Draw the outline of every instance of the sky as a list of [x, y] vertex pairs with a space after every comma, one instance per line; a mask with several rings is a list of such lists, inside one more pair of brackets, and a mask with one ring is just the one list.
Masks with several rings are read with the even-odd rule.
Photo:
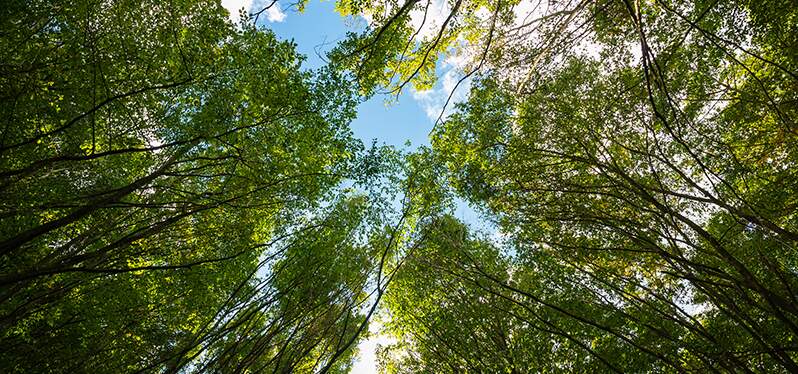
[[[386, 105], [386, 97], [378, 95], [361, 104], [358, 109], [358, 117], [351, 125], [354, 135], [359, 138], [367, 145], [376, 140], [378, 144], [386, 144], [410, 150], [430, 144], [428, 136], [456, 79], [449, 72], [443, 72], [441, 82], [432, 90], [423, 92], [407, 89], [397, 99]], [[345, 37], [347, 31], [362, 30], [366, 24], [364, 19], [343, 18], [334, 11], [334, 1], [310, 0], [302, 13], [277, 2], [260, 16], [259, 23], [275, 32], [280, 39], [295, 41], [298, 52], [308, 57], [304, 66], [311, 68], [321, 67], [325, 62], [322, 56]], [[372, 323], [370, 329], [373, 335], [359, 345], [360, 356], [352, 369], [353, 373], [362, 374], [377, 373], [375, 351], [377, 345], [390, 343], [389, 339], [378, 334], [379, 324]], [[238, 19], [239, 9], [244, 8], [251, 12], [261, 10], [272, 1], [264, 2], [260, 0], [222, 0], [222, 4], [230, 13], [234, 21]], [[463, 202], [458, 202], [455, 215], [466, 223], [480, 223], [476, 213]], [[444, 62], [443, 67], [453, 67], [453, 63]]]
[[[335, 12], [333, 1], [311, 0], [307, 5], [303, 13], [299, 13], [292, 9], [276, 10], [278, 2], [264, 14], [269, 18], [264, 22], [258, 22], [273, 30], [282, 39], [295, 41], [298, 52], [307, 56], [306, 67], [315, 68], [324, 64], [323, 54], [333, 48], [335, 43], [343, 39], [347, 31], [361, 29], [366, 25], [363, 19], [344, 19]], [[358, 117], [351, 125], [355, 135], [368, 144], [374, 139], [381, 143], [403, 147], [406, 141], [411, 141], [411, 149], [421, 145], [429, 145], [428, 134], [433, 126], [421, 104], [413, 98], [412, 92], [406, 91], [399, 98], [397, 102], [386, 105], [384, 96], [376, 96], [361, 105], [358, 109]], [[258, 10], [260, 3], [254, 2], [252, 9]]]

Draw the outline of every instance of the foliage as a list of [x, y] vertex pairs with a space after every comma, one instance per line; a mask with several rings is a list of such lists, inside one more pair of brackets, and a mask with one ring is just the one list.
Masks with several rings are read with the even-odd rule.
[[304, 70], [292, 43], [278, 41], [270, 31], [256, 28], [248, 18], [233, 26], [218, 2], [39, 2], [19, 1], [6, 3], [2, 25], [2, 138], [0, 146], [0, 234], [0, 346], [0, 365], [7, 372], [179, 372], [199, 371], [236, 372], [259, 370], [311, 372], [326, 364], [329, 370], [343, 370], [351, 363], [354, 344], [342, 344], [364, 317], [356, 303], [361, 303], [374, 262], [358, 239], [366, 229], [367, 213], [372, 207], [367, 196], [337, 191], [347, 178], [365, 182], [378, 177], [383, 149], [366, 150], [347, 128], [359, 99], [351, 83], [332, 69]]
[[[450, 218], [441, 218], [424, 248], [430, 252], [407, 263], [389, 300], [389, 330], [400, 342], [382, 357], [386, 371], [479, 372], [613, 371], [618, 372], [791, 372], [798, 370], [795, 341], [798, 312], [794, 253], [798, 243], [796, 207], [796, 80], [796, 7], [783, 3], [586, 1], [533, 3], [521, 36], [513, 40], [519, 27], [508, 21], [493, 28], [451, 27], [447, 33], [479, 33], [479, 39], [503, 42], [470, 44], [481, 72], [466, 102], [457, 105], [456, 113], [437, 126], [432, 134], [433, 152], [428, 162], [445, 162], [450, 182], [459, 196], [481, 208], [509, 239], [504, 247], [463, 233], [468, 231]], [[481, 6], [457, 2], [449, 11], [460, 19], [486, 17], [466, 12]], [[400, 28], [387, 15], [363, 41]], [[344, 58], [369, 56], [356, 49]]]
[[[291, 43], [280, 41], [245, 13], [235, 26], [217, 2], [75, 2], [9, 1], [0, 22], [0, 122], [0, 366], [9, 372], [348, 372], [373, 317], [382, 312], [385, 330], [396, 342], [380, 349], [380, 368], [386, 372], [798, 372], [798, 262], [798, 145], [798, 7], [789, 2], [624, 0], [546, 1], [337, 1], [339, 14], [367, 17], [370, 27], [343, 40], [330, 54], [332, 65], [308, 71]], [[369, 150], [348, 129], [359, 101], [381, 91], [433, 88], [443, 62], [456, 66], [471, 92], [431, 133], [431, 145], [410, 153], [374, 144]], [[460, 198], [478, 209], [498, 228], [491, 234], [477, 233], [449, 214]]]

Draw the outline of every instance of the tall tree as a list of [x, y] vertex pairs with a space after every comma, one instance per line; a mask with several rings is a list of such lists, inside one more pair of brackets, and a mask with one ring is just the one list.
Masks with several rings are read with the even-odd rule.
[[347, 127], [359, 98], [349, 81], [331, 69], [305, 70], [291, 43], [278, 41], [270, 31], [257, 28], [245, 15], [240, 25], [232, 25], [218, 1], [141, 2], [137, 1], [14, 1], [4, 4], [0, 42], [1, 57], [0, 216], [0, 365], [6, 372], [160, 372], [273, 370], [283, 372], [346, 369], [354, 356], [353, 327], [365, 319], [360, 309], [375, 264], [362, 239], [371, 203], [364, 197], [336, 190], [345, 179], [362, 180], [379, 164], [380, 149], [368, 153]]
[[[509, 360], [501, 345], [527, 334], [537, 334], [510, 352], [555, 342], [542, 357], [568, 350], [566, 359], [539, 360], [519, 352], [528, 370], [796, 372], [798, 306], [794, 251], [798, 248], [796, 205], [796, 82], [798, 78], [796, 6], [784, 3], [627, 1], [535, 2], [515, 16], [495, 23], [490, 15], [520, 6], [512, 3], [451, 2], [440, 32], [408, 47], [425, 52], [429, 41], [445, 43], [430, 52], [457, 53], [461, 40], [472, 49], [472, 65], [482, 71], [465, 103], [433, 132], [434, 158], [447, 164], [451, 183], [461, 196], [486, 210], [512, 240], [505, 268], [491, 268], [497, 255], [475, 256], [442, 267], [456, 276], [391, 306], [401, 326], [415, 335], [405, 356], [414, 367], [436, 371], [525, 369]], [[360, 6], [368, 15], [376, 9], [375, 28], [353, 38], [341, 50], [340, 58], [358, 68], [387, 78], [377, 83], [395, 89], [412, 80], [428, 81], [415, 71], [435, 72], [435, 67], [405, 70], [394, 65], [423, 66], [427, 59], [402, 58], [405, 44], [387, 42], [401, 30], [418, 27], [411, 13], [425, 3], [407, 2], [403, 6], [374, 2]], [[440, 266], [434, 261], [409, 277], [416, 279]], [[474, 329], [454, 328], [465, 314]], [[479, 244], [448, 245], [467, 253]], [[481, 339], [469, 339], [472, 331], [487, 334]], [[387, 66], [370, 62], [375, 58], [389, 59]], [[508, 319], [517, 326], [493, 328]], [[480, 24], [457, 23], [468, 19], [485, 20]], [[477, 351], [497, 352], [486, 356], [472, 355]], [[494, 339], [507, 329], [507, 340]], [[495, 309], [479, 306], [488, 299]]]

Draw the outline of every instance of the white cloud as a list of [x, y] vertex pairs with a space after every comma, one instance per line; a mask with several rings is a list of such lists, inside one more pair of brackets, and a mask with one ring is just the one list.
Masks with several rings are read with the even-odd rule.
[[[457, 84], [462, 78], [467, 67], [473, 60], [473, 48], [463, 48], [460, 53], [454, 54], [448, 57], [443, 61], [442, 68], [444, 72], [434, 88], [429, 90], [419, 91], [412, 89], [411, 93], [413, 97], [424, 110], [428, 118], [433, 122], [440, 118], [444, 119], [450, 115], [453, 111], [455, 104], [466, 100], [471, 87], [472, 81], [470, 77]], [[449, 98], [449, 104], [445, 103]]]
[[[258, 10], [262, 9], [268, 6], [270, 7], [263, 12], [263, 14], [269, 22], [283, 22], [287, 16], [285, 12], [281, 8], [279, 2], [273, 2], [270, 0], [258, 0]], [[227, 9], [230, 15], [230, 19], [236, 24], [240, 19], [240, 10], [243, 9], [248, 12], [251, 12], [253, 8], [253, 0], [222, 0], [222, 6]]]
[[442, 24], [448, 16], [451, 8], [446, 0], [432, 0], [430, 2], [425, 15], [424, 7], [417, 7], [413, 9], [410, 14], [410, 26], [417, 30], [420, 28], [417, 38], [421, 39], [434, 37], [439, 31]]
[[287, 15], [281, 10], [279, 3], [275, 2], [265, 13], [269, 22], [281, 22], [285, 19]]
[[533, 3], [531, 0], [522, 0], [513, 7], [513, 11], [514, 17], [513, 27], [519, 27], [544, 15], [540, 2]]
[[240, 11], [242, 8], [246, 11], [250, 11], [253, 1], [254, 0], [221, 0], [222, 6], [228, 10], [230, 18], [234, 23], [238, 22], [240, 18]]

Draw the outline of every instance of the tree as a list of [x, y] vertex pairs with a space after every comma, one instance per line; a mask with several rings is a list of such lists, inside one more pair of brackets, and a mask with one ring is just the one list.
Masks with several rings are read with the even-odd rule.
[[[798, 229], [795, 212], [796, 39], [795, 6], [741, 2], [597, 2], [539, 4], [546, 10], [529, 12], [522, 36], [510, 42], [515, 26], [472, 28], [455, 22], [441, 28], [444, 35], [478, 33], [475, 64], [482, 71], [466, 103], [433, 131], [434, 158], [447, 164], [451, 183], [460, 195], [484, 209], [512, 239], [508, 266], [492, 269], [496, 256], [473, 256], [463, 265], [442, 267], [457, 275], [432, 291], [392, 304], [399, 326], [414, 333], [407, 356], [412, 368], [436, 371], [517, 369], [495, 338], [497, 321], [510, 320], [519, 325], [511, 336], [535, 335], [511, 353], [556, 341], [548, 352], [564, 353], [565, 359], [537, 360], [521, 353], [531, 370], [612, 371], [740, 371], [749, 372], [796, 371], [796, 314], [794, 258]], [[375, 19], [377, 27], [352, 41], [341, 58], [368, 69], [370, 56], [387, 56], [397, 64], [417, 64], [381, 51], [379, 39], [407, 25], [406, 8], [386, 6], [389, 16]], [[450, 7], [450, 19], [483, 19], [504, 4], [456, 3]], [[474, 323], [472, 330], [455, 328], [464, 314]], [[482, 331], [492, 339], [470, 340], [470, 331]], [[457, 36], [449, 36], [443, 50], [452, 53]], [[449, 245], [467, 253], [477, 244]], [[436, 263], [414, 273], [436, 272]], [[403, 82], [423, 77], [409, 74], [398, 81]], [[366, 13], [384, 3], [366, 5]], [[496, 352], [477, 358], [472, 352]], [[389, 76], [399, 69], [389, 63]], [[494, 310], [479, 303], [489, 299]]]
[[[0, 139], [0, 363], [8, 372], [208, 372], [346, 372], [372, 319], [385, 302], [386, 329], [398, 342], [382, 350], [382, 368], [389, 372], [598, 372], [798, 372], [798, 308], [795, 251], [798, 244], [796, 122], [798, 95], [798, 7], [782, 3], [735, 1], [650, 1], [409, 1], [400, 4], [392, 1], [339, 1], [340, 13], [367, 17], [372, 27], [343, 41], [331, 54], [332, 65], [315, 71], [304, 70], [292, 44], [279, 41], [245, 14], [235, 26], [216, 2], [10, 2], [0, 23], [2, 133]], [[472, 78], [470, 97], [432, 131], [432, 147], [408, 154], [384, 147], [366, 149], [347, 128], [359, 100], [382, 90], [395, 94], [411, 84], [420, 91], [434, 85], [441, 57], [463, 58], [461, 83]], [[503, 242], [478, 234], [448, 215], [455, 195], [468, 201], [494, 221]]]
[[[7, 4], [2, 23], [2, 134], [0, 142], [0, 314], [0, 366], [11, 372], [135, 372], [240, 371], [245, 370], [312, 371], [321, 365], [340, 370], [350, 363], [355, 348], [339, 343], [363, 317], [358, 308], [372, 263], [356, 239], [370, 205], [354, 194], [344, 194], [337, 189], [345, 179], [367, 179], [380, 150], [367, 152], [347, 127], [359, 98], [350, 82], [332, 69], [304, 70], [292, 44], [278, 41], [270, 31], [256, 28], [246, 16], [240, 25], [232, 25], [218, 2], [74, 2], [60, 3], [19, 1]], [[349, 254], [360, 256], [359, 262], [344, 262]]]

